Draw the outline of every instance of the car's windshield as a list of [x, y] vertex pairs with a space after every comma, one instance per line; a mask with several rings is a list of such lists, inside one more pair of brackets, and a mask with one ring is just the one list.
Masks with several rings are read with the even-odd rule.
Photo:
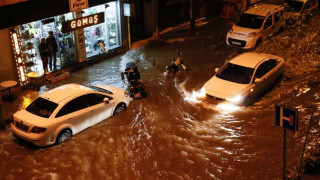
[[40, 97], [39, 97], [29, 105], [26, 109], [29, 112], [36, 115], [41, 116], [39, 117], [49, 118], [50, 116], [57, 107], [59, 105], [55, 103]]
[[113, 95], [113, 93], [105, 89], [95, 86], [88, 86], [89, 88], [95, 91], [97, 91], [105, 93], [112, 95]]
[[237, 23], [236, 24], [237, 26], [253, 29], [260, 29], [262, 25], [265, 18], [264, 16], [260, 16], [251, 14], [242, 14], [239, 19]]
[[303, 6], [303, 2], [297, 1], [286, 1], [287, 6], [285, 7], [285, 11], [290, 12], [297, 12], [301, 11], [301, 10]]
[[219, 78], [229, 81], [242, 84], [246, 84], [250, 83], [254, 69], [230, 63], [227, 63], [227, 64], [222, 67], [222, 69], [215, 75]]

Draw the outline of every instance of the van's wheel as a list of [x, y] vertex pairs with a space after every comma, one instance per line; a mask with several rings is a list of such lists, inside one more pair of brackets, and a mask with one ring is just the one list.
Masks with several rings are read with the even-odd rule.
[[71, 138], [71, 134], [72, 135], [70, 131], [71, 130], [64, 129], [66, 130], [61, 131], [58, 136], [56, 140], [56, 143], [59, 144], [60, 144], [66, 141]]
[[115, 115], [126, 109], [126, 105], [123, 103], [119, 104], [118, 104], [113, 113], [113, 115]]

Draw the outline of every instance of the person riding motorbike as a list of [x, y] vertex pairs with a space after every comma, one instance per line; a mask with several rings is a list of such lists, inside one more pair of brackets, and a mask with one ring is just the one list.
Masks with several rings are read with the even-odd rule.
[[126, 68], [124, 74], [126, 74], [128, 82], [129, 82], [129, 90], [131, 94], [132, 97], [137, 98], [142, 98], [146, 97], [146, 94], [144, 90], [141, 77], [136, 64], [132, 62], [126, 64]]
[[179, 72], [186, 71], [187, 69], [183, 61], [182, 60], [182, 56], [181, 58], [182, 53], [178, 51], [178, 53], [177, 58], [173, 61], [172, 61], [171, 65], [170, 65], [166, 67], [166, 71], [164, 73], [165, 77], [166, 76], [174, 75]]

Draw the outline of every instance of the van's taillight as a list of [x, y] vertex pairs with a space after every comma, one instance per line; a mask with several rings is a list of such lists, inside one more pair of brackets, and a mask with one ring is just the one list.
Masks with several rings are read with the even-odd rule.
[[34, 126], [31, 131], [33, 133], [38, 133], [36, 134], [44, 133], [45, 132], [47, 128], [45, 128]]

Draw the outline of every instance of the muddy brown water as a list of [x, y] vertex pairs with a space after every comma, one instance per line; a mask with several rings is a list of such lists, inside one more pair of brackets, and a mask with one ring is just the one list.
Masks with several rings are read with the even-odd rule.
[[[287, 131], [287, 165], [289, 173], [296, 174], [311, 111], [315, 112], [315, 122], [313, 128], [317, 129], [320, 105], [319, 73], [316, 68], [318, 55], [315, 48], [318, 44], [317, 29], [314, 24], [320, 24], [319, 17], [315, 17], [298, 29], [287, 29], [285, 32], [266, 41], [254, 51], [269, 53], [285, 57], [287, 64], [285, 78], [251, 107], [236, 107], [211, 98], [196, 98], [201, 92], [201, 87], [214, 73], [214, 68], [219, 67], [228, 59], [242, 52], [231, 47], [227, 47], [221, 39], [209, 34], [217, 33], [216, 27], [210, 27], [194, 37], [184, 36], [167, 40], [154, 40], [121, 56], [118, 56], [73, 73], [70, 78], [54, 84], [42, 86], [40, 91], [24, 91], [20, 93], [17, 100], [10, 104], [4, 103], [7, 116], [16, 110], [24, 108], [40, 94], [65, 83], [94, 84], [107, 84], [126, 89], [126, 84], [120, 79], [120, 72], [124, 70], [126, 63], [140, 59], [139, 67], [148, 97], [140, 100], [133, 100], [127, 110], [79, 133], [63, 144], [42, 148], [38, 148], [14, 138], [9, 129], [0, 132], [0, 179], [282, 179], [282, 139], [283, 129], [275, 125], [274, 104], [282, 104], [299, 109], [299, 131], [295, 133]], [[162, 73], [165, 67], [175, 55], [176, 48], [183, 52], [183, 58], [190, 70], [177, 76], [165, 78]]]

